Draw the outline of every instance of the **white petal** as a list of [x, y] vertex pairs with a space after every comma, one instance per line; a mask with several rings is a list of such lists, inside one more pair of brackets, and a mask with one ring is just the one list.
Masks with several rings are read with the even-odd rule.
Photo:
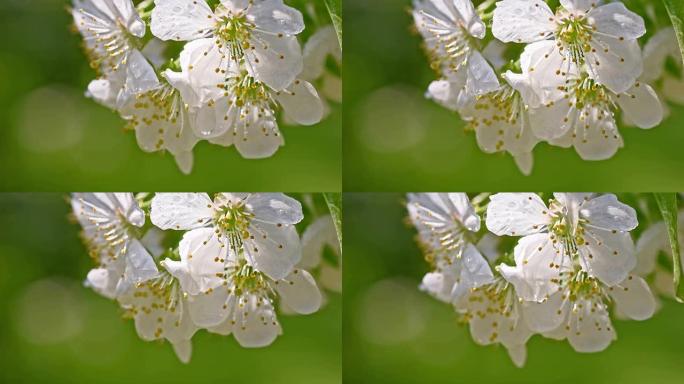
[[299, 237], [294, 226], [285, 224], [273, 224], [262, 222], [252, 222], [248, 229], [250, 234], [250, 238], [244, 240], [245, 257], [251, 266], [275, 280], [281, 280], [290, 273], [301, 258], [301, 251]]
[[648, 82], [653, 82], [661, 77], [665, 69], [665, 63], [668, 57], [672, 57], [680, 63], [682, 62], [682, 58], [674, 29], [673, 27], [668, 27], [659, 30], [646, 44], [643, 49], [644, 68], [649, 68], [641, 75], [641, 80]]
[[519, 93], [526, 105], [535, 108], [540, 105], [541, 102], [534, 88], [528, 73], [522, 74], [515, 73], [510, 70], [501, 75], [508, 84]]
[[636, 228], [638, 224], [636, 212], [633, 208], [620, 202], [614, 194], [605, 194], [589, 200], [582, 204], [579, 212], [581, 217], [586, 220], [588, 225], [602, 229], [607, 230], [630, 231]]
[[[453, 5], [456, 9], [460, 18], [470, 34], [475, 37], [480, 39], [484, 38], [486, 31], [486, 27], [480, 18], [473, 5], [472, 0], [453, 0]], [[444, 2], [448, 4], [450, 2]]]
[[282, 33], [290, 35], [298, 34], [304, 30], [304, 23], [302, 14], [297, 9], [287, 6], [280, 0], [255, 2], [249, 9], [247, 15], [247, 19], [255, 24], [256, 28], [275, 34]]
[[320, 122], [323, 116], [323, 104], [315, 88], [309, 82], [297, 79], [285, 90], [276, 93], [275, 98], [282, 107], [286, 115], [295, 122], [302, 125], [312, 125]]
[[307, 41], [304, 47], [303, 52], [304, 67], [300, 76], [304, 80], [313, 81], [321, 77], [324, 73], [326, 64], [326, 59], [332, 55], [339, 64], [342, 58], [342, 53], [336, 33], [332, 25], [328, 26], [318, 29]]
[[185, 233], [179, 244], [179, 251], [182, 261], [187, 263], [189, 273], [194, 282], [194, 289], [187, 287], [183, 287], [185, 291], [192, 295], [209, 291], [224, 284], [225, 278], [221, 277], [224, 271], [224, 267], [229, 260], [228, 249], [223, 240], [215, 232], [214, 228], [199, 228]]
[[469, 55], [468, 60], [466, 87], [467, 92], [471, 95], [481, 95], [498, 89], [500, 86], [497, 75], [491, 66], [478, 51], [475, 50]]
[[636, 258], [634, 252], [634, 245], [629, 233], [607, 231], [596, 228], [585, 228], [584, 237], [585, 244], [578, 247], [582, 268], [591, 275], [596, 277], [608, 286], [616, 285], [625, 279], [630, 271], [632, 271], [636, 265]]
[[600, 303], [595, 304], [588, 300], [581, 300], [574, 304], [578, 308], [577, 312], [572, 311], [570, 314], [569, 329], [567, 332], [567, 337], [570, 344], [577, 352], [588, 353], [598, 352], [604, 350], [616, 337], [615, 332], [612, 326], [608, 313], [604, 304]]
[[174, 155], [175, 162], [183, 174], [187, 175], [191, 173], [193, 167], [194, 159], [192, 151], [188, 151], [184, 152], [180, 152]]
[[143, 246], [138, 239], [134, 239], [129, 242], [126, 256], [126, 262], [125, 279], [129, 282], [134, 283], [138, 283], [146, 281], [157, 276], [159, 273], [154, 260], [147, 250]]
[[565, 8], [569, 10], [589, 11], [591, 9], [596, 7], [596, 4], [602, 0], [560, 0], [560, 4]]
[[[598, 108], [586, 107], [583, 112], [578, 111], [574, 109], [576, 116], [569, 119], [575, 122], [575, 129], [568, 132], [569, 136], [571, 133], [574, 147], [582, 159], [590, 161], [597, 161], [609, 159], [615, 155], [618, 149], [623, 146], [623, 141], [614, 119], [611, 115], [602, 113]], [[580, 116], [584, 115], [583, 121]]]
[[[463, 94], [465, 94], [465, 76], [460, 76], [461, 83], [447, 80], [438, 80], [434, 81], [430, 84], [426, 93], [426, 98], [434, 101], [446, 108], [453, 111], [457, 111], [464, 107], [464, 99]], [[466, 72], [462, 71], [460, 72], [464, 74]]]
[[662, 122], [664, 114], [662, 105], [656, 93], [650, 85], [638, 82], [624, 94], [617, 95], [617, 101], [626, 117], [635, 125], [641, 128], [647, 129], [655, 127]]
[[107, 298], [112, 299], [117, 297], [116, 287], [120, 279], [120, 272], [112, 271], [106, 268], [93, 268], [88, 273], [84, 285], [93, 289], [94, 291]]
[[543, 229], [544, 226], [550, 223], [550, 217], [546, 206], [539, 196], [533, 193], [499, 193], [490, 197], [490, 204], [488, 205], [486, 223], [488, 229], [495, 234], [501, 236], [505, 235], [510, 236], [522, 236], [539, 232]]
[[565, 92], [560, 90], [559, 87], [564, 87], [573, 82], [579, 75], [579, 70], [577, 65], [571, 59], [567, 57], [565, 51], [560, 50], [556, 42], [552, 40], [544, 40], [526, 46], [520, 58], [523, 74], [528, 74], [531, 88], [537, 93], [540, 103], [545, 104], [558, 101], [565, 96]]
[[642, 74], [643, 68], [643, 61], [640, 46], [636, 40], [621, 40], [607, 36], [599, 36], [595, 35], [590, 43], [592, 51], [586, 53], [586, 63], [590, 77], [606, 87], [615, 93], [623, 93], [629, 89], [634, 85], [637, 78]]
[[312, 276], [307, 271], [300, 269], [295, 269], [292, 273], [275, 283], [275, 288], [287, 307], [300, 314], [310, 314], [316, 312], [320, 307], [322, 299], [321, 294]]
[[111, 2], [114, 6], [118, 12], [125, 24], [127, 29], [135, 36], [141, 38], [145, 35], [146, 28], [144, 23], [138, 14], [131, 0], [111, 0]]
[[340, 244], [338, 240], [336, 230], [332, 219], [330, 215], [325, 215], [319, 217], [305, 229], [301, 237], [302, 251], [302, 258], [299, 264], [302, 268], [313, 269], [317, 267], [321, 264], [322, 254], [326, 246], [330, 247], [337, 256], [340, 257]]
[[182, 363], [187, 364], [190, 362], [192, 351], [192, 345], [190, 340], [183, 340], [172, 344], [175, 354]]
[[507, 349], [508, 354], [512, 361], [518, 368], [522, 368], [525, 364], [527, 356], [527, 350], [525, 345], [519, 345]]
[[576, 110], [570, 106], [568, 100], [559, 100], [552, 103], [541, 105], [537, 108], [531, 109], [529, 115], [531, 128], [535, 135], [541, 139], [546, 140], [554, 140], [565, 136], [573, 129], [576, 123]]
[[256, 107], [252, 107], [245, 113], [245, 117], [238, 120], [232, 131], [227, 133], [234, 136], [233, 142], [239, 152], [244, 158], [253, 159], [270, 157], [284, 144], [284, 140], [279, 130], [274, 116], [267, 111], [265, 112]]
[[202, 293], [188, 298], [188, 304], [190, 316], [192, 320], [198, 327], [209, 328], [220, 325], [225, 322], [231, 312], [238, 309], [234, 304], [235, 298], [233, 295], [229, 295], [227, 287], [219, 287], [208, 293]]
[[644, 35], [646, 31], [643, 18], [637, 14], [628, 10], [622, 2], [613, 2], [601, 6], [591, 11], [588, 15], [588, 19], [589, 23], [595, 26], [598, 32], [609, 35], [616, 38], [630, 39], [634, 40]]
[[212, 11], [205, 1], [169, 0], [155, 0], [155, 6], [152, 11], [151, 30], [154, 35], [162, 40], [170, 40], [185, 41], [192, 40], [207, 36], [213, 29], [216, 22]]
[[295, 224], [299, 222], [303, 219], [302, 207], [299, 201], [284, 194], [280, 193], [257, 193], [249, 195], [245, 202], [246, 207], [254, 213], [255, 219], [264, 222], [274, 224]]
[[529, 301], [542, 302], [559, 290], [558, 281], [562, 273], [567, 271], [571, 266], [571, 259], [560, 244], [555, 244], [548, 234], [535, 234], [521, 238], [514, 250], [516, 267], [502, 265], [498, 267], [503, 277], [514, 285], [518, 296], [524, 300]]
[[654, 314], [656, 306], [655, 299], [648, 285], [641, 277], [630, 275], [625, 280], [618, 285], [610, 288], [609, 293], [611, 297], [615, 300], [616, 308], [620, 313], [634, 320], [645, 320], [649, 318]]
[[118, 102], [118, 97], [124, 84], [108, 79], [103, 78], [99, 79], [93, 80], [88, 84], [86, 96], [91, 98], [102, 105], [111, 109], [117, 109], [119, 105]]
[[217, 43], [215, 38], [204, 38], [192, 41], [186, 44], [180, 54], [179, 59], [182, 72], [178, 73], [167, 71], [165, 74], [170, 84], [179, 90], [184, 102], [191, 108], [196, 108], [204, 105], [212, 101], [216, 102], [223, 97], [225, 90], [218, 87], [219, 84], [224, 84], [227, 77], [232, 76], [234, 70], [233, 63], [225, 58], [227, 54], [225, 47], [219, 48], [222, 43]]
[[150, 218], [153, 224], [164, 230], [170, 229], [181, 230], [187, 230], [202, 227], [211, 221], [214, 213], [212, 201], [206, 193], [157, 193], [152, 200]]
[[233, 333], [235, 338], [241, 346], [248, 348], [255, 348], [264, 347], [271, 344], [281, 332], [281, 328], [275, 317], [275, 313], [270, 305], [265, 305], [260, 297], [253, 295], [249, 295], [243, 308], [237, 314], [236, 324], [233, 328]]
[[452, 205], [452, 209], [450, 211], [454, 212], [462, 224], [469, 230], [475, 232], [479, 231], [480, 227], [480, 216], [477, 214], [466, 193], [448, 193], [447, 196]]
[[553, 13], [546, 3], [541, 1], [509, 0], [497, 1], [492, 27], [492, 33], [498, 39], [504, 42], [529, 43], [545, 39], [552, 35], [556, 28], [555, 18]]
[[451, 294], [455, 283], [455, 279], [451, 274], [435, 272], [425, 274], [419, 287], [421, 290], [428, 293], [439, 300], [448, 303], [452, 303], [452, 296]]
[[540, 333], [550, 332], [558, 328], [566, 321], [568, 310], [570, 306], [567, 301], [563, 298], [565, 294], [561, 291], [553, 294], [546, 300], [540, 303], [534, 302], [523, 302], [524, 314], [524, 318], [527, 324], [532, 331]]
[[289, 86], [301, 72], [303, 68], [303, 59], [300, 46], [295, 36], [281, 35], [271, 35], [254, 31], [251, 40], [252, 48], [246, 54], [248, 69], [251, 75], [271, 88], [276, 91], [282, 90]]
[[[127, 58], [126, 73], [126, 79], [124, 87], [126, 92], [132, 94], [139, 94], [151, 90], [159, 85], [159, 80], [153, 67], [142, 54], [139, 50], [135, 49], [129, 53]], [[122, 105], [123, 101], [119, 100], [119, 105]]]
[[662, 221], [649, 226], [640, 236], [636, 244], [637, 265], [633, 273], [643, 276], [650, 274], [655, 270], [657, 261], [658, 254], [662, 251], [669, 251], [670, 245], [666, 227]]
[[526, 176], [531, 175], [533, 167], [534, 161], [533, 156], [531, 152], [527, 152], [525, 153], [521, 153], [514, 156], [515, 163], [521, 172]]

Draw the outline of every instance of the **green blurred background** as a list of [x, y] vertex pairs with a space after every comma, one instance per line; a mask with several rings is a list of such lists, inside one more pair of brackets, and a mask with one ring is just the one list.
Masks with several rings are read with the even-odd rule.
[[423, 94], [434, 77], [420, 47], [420, 37], [410, 33], [412, 19], [408, 11], [411, 0], [344, 0], [345, 46], [344, 71], [345, 75], [344, 136], [344, 186], [347, 191], [395, 191], [502, 190], [598, 190], [631, 191], [650, 190], [671, 191], [684, 190], [684, 156], [681, 149], [684, 142], [684, 107], [673, 108], [671, 117], [653, 130], [646, 131], [635, 128], [621, 128], [626, 146], [612, 159], [601, 162], [585, 162], [571, 149], [554, 148], [541, 143], [535, 151], [535, 167], [531, 178], [520, 174], [509, 155], [486, 155], [477, 146], [474, 134], [466, 134], [457, 115], [424, 98]]
[[596, 354], [581, 354], [574, 352], [567, 342], [552, 341], [535, 335], [528, 344], [528, 357], [526, 366], [520, 370], [512, 364], [504, 348], [500, 346], [481, 347], [473, 342], [466, 327], [457, 325], [457, 315], [449, 305], [442, 303], [419, 291], [418, 284], [428, 268], [413, 240], [415, 233], [405, 222], [404, 194], [364, 194], [346, 193], [344, 197], [345, 263], [344, 298], [344, 358], [344, 382], [359, 384], [451, 383], [658, 383], [682, 383], [684, 379], [684, 306], [668, 300], [654, 317], [644, 322], [630, 321], [614, 321], [618, 338], [606, 351]]
[[170, 154], [144, 153], [138, 148], [133, 132], [123, 132], [124, 122], [114, 113], [83, 96], [86, 86], [94, 76], [80, 47], [80, 37], [70, 31], [71, 18], [65, 7], [72, 2], [65, 0], [1, 0], [0, 5], [0, 34], [3, 38], [0, 54], [0, 174], [2, 178], [0, 189], [8, 191], [42, 191], [93, 190], [149, 189], [162, 190], [212, 190], [269, 191], [276, 190], [299, 191], [337, 191], [341, 189], [341, 107], [335, 106], [332, 114], [320, 124], [309, 127], [282, 127], [286, 143], [273, 158], [260, 160], [243, 160], [234, 148], [224, 148], [204, 142], [196, 146], [194, 171], [190, 176], [180, 174]]
[[116, 304], [83, 287], [81, 283], [92, 264], [78, 237], [79, 226], [66, 220], [70, 210], [63, 194], [0, 194], [0, 334], [0, 383], [308, 383], [324, 384], [341, 382], [341, 320], [342, 301], [340, 294], [329, 294], [329, 304], [319, 312], [308, 316], [278, 316], [284, 332], [270, 347], [262, 349], [243, 349], [231, 338], [199, 331], [193, 339], [193, 355], [189, 366], [180, 363], [168, 343], [144, 342], [138, 338], [132, 321], [123, 320]]

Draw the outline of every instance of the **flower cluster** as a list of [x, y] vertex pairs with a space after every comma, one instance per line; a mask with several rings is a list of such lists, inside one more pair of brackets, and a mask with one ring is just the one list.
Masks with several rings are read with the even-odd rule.
[[526, 343], [535, 333], [547, 338], [566, 341], [578, 352], [598, 352], [606, 349], [617, 336], [611, 318], [642, 320], [650, 318], [656, 310], [656, 300], [649, 283], [659, 292], [667, 270], [656, 266], [655, 255], [669, 246], [664, 225], [655, 223], [642, 232], [636, 248], [632, 236], [638, 225], [636, 210], [623, 203], [613, 194], [557, 193], [548, 196], [548, 202], [537, 193], [502, 193], [478, 196], [471, 202], [465, 193], [424, 193], [408, 195], [407, 207], [411, 221], [418, 231], [418, 241], [432, 270], [424, 277], [420, 288], [440, 300], [451, 304], [469, 329], [475, 342], [482, 345], [503, 344], [516, 365], [522, 366], [526, 359]]
[[288, 123], [310, 125], [318, 123], [325, 115], [327, 106], [312, 83], [320, 83], [323, 88], [323, 96], [335, 101], [341, 101], [341, 83], [326, 67], [329, 56], [340, 66], [341, 50], [335, 34], [329, 26], [323, 26], [310, 36], [303, 50], [297, 37], [305, 30], [303, 15], [297, 10], [284, 4], [282, 0], [231, 0], [211, 1], [212, 7], [206, 0], [145, 0], [136, 5], [130, 0], [73, 0], [71, 11], [76, 27], [83, 37], [86, 53], [98, 77], [88, 85], [87, 96], [119, 113], [127, 122], [127, 127], [134, 131], [139, 145], [145, 152], [168, 151], [174, 156], [179, 167], [185, 174], [191, 171], [193, 162], [192, 149], [201, 140], [227, 147], [233, 145], [244, 158], [269, 158], [285, 143], [277, 122], [280, 110]]
[[[303, 220], [303, 210], [299, 201], [280, 193], [218, 193], [212, 199], [207, 193], [158, 193], [154, 195], [125, 193], [74, 193], [71, 200], [74, 215], [82, 227], [82, 237], [97, 267], [88, 272], [85, 284], [98, 293], [119, 303], [126, 318], [133, 318], [138, 335], [145, 340], [168, 340], [182, 362], [189, 361], [191, 353], [191, 338], [199, 328], [223, 335], [232, 334], [241, 346], [251, 348], [269, 346], [282, 332], [275, 309], [279, 305], [290, 313], [311, 314], [321, 308], [322, 294], [311, 272], [320, 276], [324, 286], [331, 280], [329, 268], [321, 262], [322, 244], [331, 242], [329, 232], [318, 223], [330, 216], [320, 217], [308, 227], [302, 242], [295, 226]], [[302, 250], [307, 249], [305, 262]]]
[[[533, 150], [539, 142], [566, 148], [573, 147], [582, 159], [593, 161], [609, 159], [624, 145], [618, 127], [619, 115], [623, 124], [648, 129], [659, 125], [668, 111], [663, 99], [680, 103], [683, 84], [679, 76], [684, 68], [673, 28], [659, 30], [642, 49], [637, 40], [647, 33], [644, 20], [619, 1], [560, 0], [560, 6], [554, 10], [543, 0], [520, 0], [484, 1], [476, 8], [471, 0], [414, 0], [413, 18], [433, 67], [440, 78], [429, 85], [426, 97], [458, 113], [476, 135], [479, 147], [486, 153], [509, 152], [523, 173], [530, 174], [533, 166]], [[670, 57], [676, 68], [674, 75], [666, 71]], [[489, 24], [493, 36], [486, 35]]]

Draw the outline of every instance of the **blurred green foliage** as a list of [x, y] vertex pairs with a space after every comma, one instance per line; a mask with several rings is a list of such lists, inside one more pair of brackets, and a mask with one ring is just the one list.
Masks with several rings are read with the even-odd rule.
[[[282, 130], [286, 143], [274, 157], [261, 160], [243, 160], [234, 148], [225, 148], [202, 142], [196, 148], [193, 174], [185, 176], [178, 171], [171, 154], [145, 153], [138, 148], [133, 132], [123, 132], [124, 121], [114, 113], [83, 96], [87, 85], [95, 76], [80, 48], [81, 37], [70, 30], [72, 20], [65, 7], [71, 3], [65, 0], [2, 0], [0, 4], [0, 34], [4, 36], [0, 54], [0, 160], [1, 190], [18, 191], [113, 190], [129, 189], [182, 190], [206, 189], [239, 190], [335, 191], [341, 189], [341, 107], [335, 104], [332, 114], [320, 124], [309, 127], [284, 126]], [[321, 3], [320, 14], [328, 15]]]
[[466, 190], [602, 190], [633, 191], [647, 190], [670, 191], [684, 190], [682, 143], [684, 143], [684, 107], [673, 107], [671, 116], [659, 126], [649, 131], [633, 128], [621, 128], [626, 146], [611, 160], [600, 162], [585, 162], [571, 149], [560, 149], [541, 143], [535, 151], [535, 166], [532, 176], [526, 177], [519, 172], [509, 155], [488, 155], [479, 150], [473, 133], [464, 133], [459, 116], [422, 97], [428, 85], [435, 77], [420, 47], [421, 37], [411, 33], [412, 19], [408, 11], [411, 2], [407, 0], [346, 0], [344, 5], [346, 50], [344, 60], [345, 84], [344, 127], [344, 184], [347, 191]]
[[0, 383], [7, 383], [244, 383], [339, 383], [341, 379], [341, 317], [342, 301], [339, 294], [328, 294], [329, 302], [319, 313], [307, 316], [278, 316], [284, 332], [270, 347], [261, 349], [243, 349], [231, 338], [199, 331], [193, 339], [193, 356], [189, 365], [180, 364], [168, 343], [144, 342], [136, 334], [133, 322], [121, 319], [121, 312], [115, 303], [99, 296], [81, 284], [92, 263], [78, 237], [79, 227], [67, 219], [70, 209], [65, 200], [66, 194], [25, 194], [0, 194], [0, 340]]
[[[613, 383], [682, 383], [682, 341], [684, 337], [684, 306], [671, 300], [663, 300], [662, 308], [648, 321], [613, 321], [619, 338], [606, 351], [595, 354], [577, 354], [567, 343], [534, 336], [528, 344], [528, 357], [526, 366], [520, 370], [514, 366], [501, 346], [482, 347], [473, 343], [467, 328], [457, 324], [457, 315], [449, 305], [440, 302], [419, 291], [417, 286], [428, 267], [414, 241], [415, 231], [406, 224], [405, 196], [401, 194], [368, 194], [346, 193], [344, 197], [346, 258], [344, 288], [344, 349], [343, 353], [344, 381], [357, 384], [370, 383], [406, 384], [411, 383]], [[640, 222], [650, 221], [645, 217], [640, 217]]]

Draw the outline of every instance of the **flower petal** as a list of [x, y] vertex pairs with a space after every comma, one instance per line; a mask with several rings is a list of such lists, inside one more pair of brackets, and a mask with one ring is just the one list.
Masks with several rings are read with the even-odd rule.
[[297, 79], [286, 89], [276, 93], [275, 98], [282, 107], [286, 115], [295, 122], [302, 125], [312, 125], [320, 122], [323, 117], [323, 104], [315, 88], [307, 81]]
[[192, 351], [192, 345], [190, 340], [183, 340], [172, 344], [175, 354], [182, 363], [187, 364], [190, 362]]
[[495, 234], [499, 236], [523, 236], [539, 232], [543, 229], [544, 226], [550, 223], [550, 218], [547, 207], [539, 196], [533, 193], [499, 193], [490, 197], [490, 204], [488, 205], [486, 223], [488, 229]]
[[580, 258], [580, 263], [583, 269], [591, 275], [597, 278], [610, 287], [623, 281], [636, 265], [636, 258], [634, 252], [634, 245], [629, 233], [608, 231], [595, 228], [586, 228], [584, 234], [584, 240], [585, 244], [578, 246]]
[[656, 93], [650, 85], [644, 83], [636, 82], [634, 87], [630, 89], [624, 94], [616, 95], [617, 101], [626, 117], [635, 125], [641, 128], [648, 129], [655, 127], [662, 122], [664, 115], [663, 107]]
[[210, 34], [214, 27], [215, 22], [214, 15], [211, 9], [205, 1], [169, 0], [155, 0], [155, 6], [152, 12], [150, 28], [152, 33], [159, 39], [165, 40], [187, 41], [204, 37]]
[[246, 52], [247, 66], [249, 72], [253, 77], [267, 85], [275, 91], [283, 90], [289, 86], [301, 72], [303, 68], [303, 59], [300, 45], [295, 36], [281, 35], [273, 35], [254, 31], [252, 35], [251, 43], [253, 48]]
[[585, 55], [588, 72], [591, 78], [604, 85], [613, 92], [618, 94], [626, 91], [632, 87], [637, 79], [642, 74], [643, 68], [643, 61], [640, 46], [636, 40], [622, 40], [606, 36], [594, 36], [590, 43], [592, 50]]
[[244, 240], [245, 257], [251, 266], [275, 280], [279, 280], [284, 278], [292, 271], [294, 267], [301, 259], [301, 250], [299, 236], [294, 226], [286, 224], [273, 224], [262, 222], [252, 222], [248, 229], [250, 237]]
[[277, 322], [276, 315], [271, 305], [266, 303], [262, 297], [251, 294], [244, 299], [244, 307], [237, 311], [236, 325], [233, 328], [233, 333], [235, 338], [242, 347], [249, 348], [256, 348], [269, 346], [282, 331], [279, 323]]
[[192, 295], [207, 292], [222, 285], [226, 280], [223, 276], [224, 268], [229, 261], [228, 248], [215, 232], [215, 228], [209, 228], [199, 228], [185, 233], [179, 244], [179, 253], [183, 262], [187, 263], [187, 267], [191, 277], [194, 281], [193, 288], [187, 287], [183, 287], [185, 291]]
[[595, 27], [597, 31], [615, 38], [620, 38], [636, 40], [645, 34], [646, 30], [643, 18], [637, 14], [628, 10], [622, 2], [613, 2], [597, 7], [587, 14], [589, 23]]
[[563, 291], [552, 294], [547, 300], [540, 302], [533, 302], [527, 301], [523, 303], [524, 314], [524, 318], [529, 328], [533, 331], [539, 333], [543, 333], [553, 331], [562, 325], [566, 320], [568, 312], [570, 306], [564, 298]]
[[512, 361], [518, 368], [522, 368], [525, 364], [527, 356], [527, 350], [525, 344], [519, 345], [508, 348], [507, 349], [508, 354]]
[[209, 328], [217, 326], [225, 322], [231, 312], [238, 309], [235, 305], [235, 296], [229, 294], [227, 287], [221, 286], [207, 293], [201, 293], [197, 295], [189, 296], [188, 303], [189, 312], [193, 323], [202, 328]]
[[575, 305], [579, 310], [570, 312], [570, 320], [568, 324], [567, 337], [570, 344], [577, 352], [588, 353], [598, 352], [606, 349], [616, 337], [616, 335], [611, 323], [605, 304], [601, 303], [595, 303], [589, 300], [580, 300]]
[[309, 272], [301, 269], [294, 269], [291, 273], [283, 279], [275, 282], [275, 288], [285, 305], [297, 313], [302, 314], [310, 314], [315, 312], [321, 307], [322, 297], [314, 279]]
[[255, 215], [254, 219], [260, 221], [273, 224], [295, 224], [303, 220], [303, 216], [301, 202], [282, 193], [255, 193], [250, 195], [245, 201], [246, 207]]
[[497, 90], [500, 86], [497, 75], [491, 66], [477, 50], [471, 52], [468, 58], [467, 76], [466, 83], [466, 89], [469, 95], [480, 95]]
[[610, 288], [609, 293], [615, 302], [616, 306], [616, 310], [634, 320], [645, 320], [653, 316], [656, 306], [655, 299], [648, 285], [641, 277], [630, 275], [618, 285]]
[[496, 7], [492, 27], [492, 33], [498, 39], [506, 43], [510, 42], [521, 43], [530, 43], [546, 39], [553, 34], [556, 28], [555, 18], [553, 13], [546, 2], [540, 1], [510, 0], [504, 0], [496, 3]]
[[631, 207], [620, 202], [614, 194], [605, 194], [598, 197], [590, 199], [582, 204], [579, 211], [581, 217], [587, 221], [587, 225], [606, 230], [630, 231], [636, 228], [638, 224], [636, 211]]
[[153, 224], [162, 229], [186, 230], [203, 227], [212, 220], [214, 212], [212, 202], [207, 193], [156, 193], [152, 200], [150, 218]]
[[140, 242], [139, 240], [134, 238], [129, 242], [126, 254], [126, 259], [125, 280], [133, 284], [143, 282], [156, 277], [159, 273], [153, 258]]
[[247, 14], [247, 18], [250, 22], [254, 23], [257, 29], [269, 32], [275, 34], [281, 33], [291, 35], [295, 35], [301, 33], [304, 29], [304, 23], [302, 14], [296, 9], [283, 4], [282, 0], [272, 0], [254, 3], [249, 9]]

